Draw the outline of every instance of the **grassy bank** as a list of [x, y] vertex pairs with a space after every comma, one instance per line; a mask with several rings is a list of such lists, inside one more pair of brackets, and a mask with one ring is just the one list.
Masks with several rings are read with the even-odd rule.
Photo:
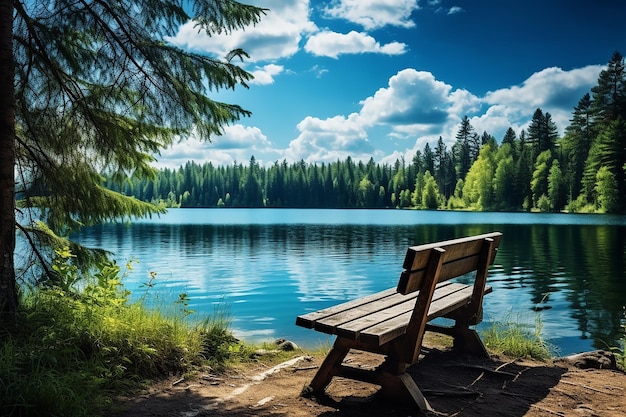
[[172, 313], [166, 315], [157, 310], [147, 308], [142, 302], [130, 302], [130, 294], [121, 283], [121, 269], [115, 264], [102, 265], [86, 284], [79, 285], [78, 272], [71, 264], [71, 255], [66, 251], [58, 251], [54, 267], [59, 279], [53, 286], [37, 289], [22, 295], [21, 306], [15, 321], [0, 325], [0, 415], [19, 416], [55, 415], [60, 416], [93, 416], [119, 392], [127, 393], [139, 388], [148, 380], [170, 375], [191, 372], [201, 366], [223, 367], [230, 361], [249, 354], [246, 347], [234, 339], [229, 330], [229, 322], [222, 313], [198, 322], [187, 306], [188, 300], [184, 294], [172, 302]]
[[490, 352], [516, 358], [530, 358], [540, 360], [547, 360], [556, 353], [556, 349], [545, 341], [542, 336], [542, 329], [543, 327], [540, 315], [536, 315], [533, 322], [530, 322], [522, 316], [514, 318], [510, 315], [503, 320], [492, 325], [484, 331], [481, 335], [486, 346]]

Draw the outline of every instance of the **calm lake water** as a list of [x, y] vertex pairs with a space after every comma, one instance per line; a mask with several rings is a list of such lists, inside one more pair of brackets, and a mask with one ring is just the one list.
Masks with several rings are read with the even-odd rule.
[[86, 245], [114, 251], [119, 264], [131, 259], [138, 260], [124, 281], [136, 298], [144, 296], [151, 272], [156, 272], [155, 286], [148, 290], [149, 299], [157, 298], [159, 305], [172, 305], [181, 292], [191, 297], [189, 307], [199, 315], [213, 314], [216, 308], [226, 308], [232, 319], [232, 327], [238, 337], [251, 341], [283, 337], [305, 346], [313, 346], [333, 340], [323, 334], [295, 326], [295, 316], [396, 286], [407, 246], [494, 231], [503, 231], [503, 240], [488, 279], [495, 292], [485, 297], [483, 328], [494, 322], [512, 320], [533, 323], [538, 316], [541, 320], [543, 337], [559, 348], [559, 354], [565, 354], [616, 345], [626, 299], [626, 216], [594, 215], [387, 210], [226, 209], [174, 209], [159, 218], [136, 221], [132, 225], [110, 224], [84, 230], [75, 238]]

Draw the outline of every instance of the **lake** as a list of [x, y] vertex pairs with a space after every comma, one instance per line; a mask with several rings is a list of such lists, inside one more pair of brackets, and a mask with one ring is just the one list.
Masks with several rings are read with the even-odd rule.
[[[498, 321], [515, 320], [534, 324], [537, 318], [541, 319], [543, 337], [558, 348], [561, 355], [616, 345], [626, 302], [626, 216], [599, 215], [392, 210], [238, 209], [173, 209], [161, 217], [138, 220], [130, 224], [108, 224], [86, 229], [73, 238], [85, 245], [111, 250], [120, 264], [132, 259], [138, 261], [124, 280], [136, 299], [144, 296], [161, 306], [173, 306], [180, 293], [186, 293], [190, 300], [188, 307], [201, 317], [226, 309], [232, 320], [232, 329], [238, 337], [250, 341], [286, 338], [304, 346], [313, 347], [333, 340], [322, 333], [297, 327], [294, 323], [297, 315], [396, 286], [407, 246], [501, 230], [503, 238], [495, 263], [490, 270], [489, 281], [494, 290], [484, 301], [484, 320], [479, 329]], [[151, 272], [157, 273], [151, 289], [146, 287]]]

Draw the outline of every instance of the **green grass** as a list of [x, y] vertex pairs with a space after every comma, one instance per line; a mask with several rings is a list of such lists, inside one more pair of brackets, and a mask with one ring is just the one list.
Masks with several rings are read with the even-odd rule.
[[519, 358], [531, 358], [539, 360], [546, 360], [553, 356], [555, 348], [547, 343], [541, 336], [542, 326], [540, 315], [536, 314], [534, 323], [530, 323], [520, 315], [513, 321], [510, 316], [503, 321], [495, 323], [481, 333], [482, 338], [488, 350], [493, 353]]
[[172, 303], [174, 312], [166, 315], [159, 309], [148, 309], [142, 301], [130, 302], [130, 293], [121, 285], [121, 269], [113, 263], [100, 266], [86, 282], [77, 279], [78, 272], [71, 264], [71, 253], [58, 251], [55, 267], [60, 279], [53, 285], [32, 290], [22, 296], [20, 308], [14, 321], [0, 323], [0, 415], [15, 416], [35, 416], [43, 414], [57, 416], [94, 416], [119, 393], [128, 393], [141, 388], [146, 381], [174, 374], [188, 373], [207, 365], [219, 367], [249, 355], [250, 351], [233, 337], [228, 327], [230, 323], [226, 313], [217, 311], [213, 316], [198, 322], [188, 308], [188, 297], [183, 293]]
[[626, 307], [623, 307], [624, 312], [623, 313], [623, 317], [621, 326], [622, 330], [622, 334], [620, 339], [618, 341], [618, 346], [611, 348], [616, 358], [616, 362], [619, 368], [626, 371]]

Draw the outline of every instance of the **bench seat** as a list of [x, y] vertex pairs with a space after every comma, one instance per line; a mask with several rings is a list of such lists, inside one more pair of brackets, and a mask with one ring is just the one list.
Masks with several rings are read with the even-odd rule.
[[[405, 333], [411, 317], [419, 291], [404, 295], [397, 292], [395, 287], [358, 299], [347, 302], [321, 310], [298, 316], [296, 320], [296, 325], [363, 343], [381, 346]], [[434, 292], [431, 305], [428, 312], [427, 321], [441, 317], [466, 305], [471, 301], [474, 286], [447, 281], [438, 284]], [[491, 286], [486, 286], [484, 294], [492, 292]]]

